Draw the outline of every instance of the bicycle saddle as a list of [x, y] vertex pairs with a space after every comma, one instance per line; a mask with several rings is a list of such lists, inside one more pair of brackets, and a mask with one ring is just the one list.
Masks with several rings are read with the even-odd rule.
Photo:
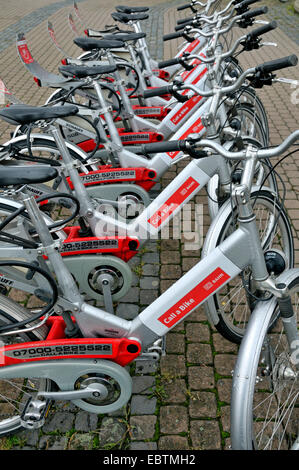
[[84, 38], [74, 38], [74, 43], [82, 49], [86, 51], [88, 51], [96, 49], [109, 49], [120, 48], [124, 47], [124, 42], [120, 40], [108, 40], [104, 39]]
[[129, 14], [139, 13], [143, 13], [149, 11], [149, 7], [137, 7], [133, 6], [129, 7], [130, 6], [126, 6], [120, 5], [122, 6], [117, 6], [115, 7], [117, 12]]
[[116, 66], [93, 66], [73, 65], [64, 65], [66, 66], [61, 66], [60, 65], [59, 70], [65, 77], [86, 78], [84, 77], [99, 75], [108, 73], [112, 73], [116, 71]]
[[59, 175], [56, 169], [50, 166], [46, 165], [42, 166], [43, 165], [13, 165], [11, 166], [0, 166], [0, 187], [10, 186], [11, 185], [15, 186], [27, 184], [32, 184], [43, 183], [54, 179]]
[[146, 34], [144, 33], [133, 33], [127, 32], [129, 33], [122, 33], [108, 34], [105, 36], [105, 40], [120, 40], [125, 42], [138, 40], [146, 37]]
[[26, 105], [12, 105], [8, 107], [0, 110], [0, 118], [9, 123], [14, 125], [18, 125], [29, 124], [41, 120], [53, 119], [77, 114], [78, 108], [74, 105], [57, 106], [49, 107], [37, 107]]
[[149, 15], [145, 14], [129, 14], [117, 12], [113, 12], [111, 15], [114, 20], [127, 24], [130, 21], [139, 21], [144, 20], [149, 18]]

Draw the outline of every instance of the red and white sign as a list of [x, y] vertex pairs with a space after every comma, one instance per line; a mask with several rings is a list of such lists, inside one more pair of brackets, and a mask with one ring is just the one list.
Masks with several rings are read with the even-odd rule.
[[189, 177], [181, 186], [148, 220], [148, 224], [149, 222], [153, 227], [158, 228], [177, 208], [179, 206], [199, 187], [199, 183], [193, 178]]
[[158, 321], [168, 328], [172, 327], [195, 308], [211, 294], [214, 292], [231, 277], [219, 267], [218, 267], [179, 301], [158, 318]]
[[33, 57], [32, 57], [27, 45], [26, 41], [21, 41], [23, 42], [18, 42], [18, 50], [21, 57], [24, 63], [27, 64], [33, 63], [34, 61]]
[[[206, 73], [207, 72], [207, 68], [204, 68], [200, 74], [196, 76], [194, 80], [192, 81], [192, 85], [196, 85]], [[190, 90], [186, 89], [182, 92], [182, 95], [186, 95], [189, 91]]]
[[180, 57], [186, 52], [190, 52], [190, 53], [200, 44], [200, 40], [198, 39], [194, 40], [192, 43], [191, 42], [188, 46], [180, 55], [179, 57]]
[[180, 123], [181, 121], [194, 107], [202, 98], [201, 96], [194, 96], [189, 99], [177, 113], [170, 119], [173, 124], [176, 125]]
[[[183, 140], [187, 138], [189, 134], [194, 133], [198, 133], [204, 129], [204, 125], [202, 123], [201, 118], [195, 121], [195, 123], [177, 140]], [[176, 151], [174, 152], [167, 152], [167, 155], [172, 159], [174, 159], [180, 152], [181, 151]]]

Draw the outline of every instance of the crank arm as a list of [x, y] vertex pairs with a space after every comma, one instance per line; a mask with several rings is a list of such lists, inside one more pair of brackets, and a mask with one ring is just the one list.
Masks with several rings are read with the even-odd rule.
[[103, 385], [95, 383], [90, 385], [83, 389], [77, 390], [68, 391], [48, 392], [40, 392], [37, 397], [42, 397], [46, 399], [53, 400], [71, 401], [72, 400], [92, 398], [106, 398], [107, 394], [107, 390]]

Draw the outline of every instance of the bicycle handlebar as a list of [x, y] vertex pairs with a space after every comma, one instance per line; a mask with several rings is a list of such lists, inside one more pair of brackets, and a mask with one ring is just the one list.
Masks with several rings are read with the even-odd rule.
[[266, 13], [268, 12], [268, 7], [266, 6], [262, 6], [264, 7], [257, 8], [244, 13], [241, 16], [242, 20], [247, 20]]
[[172, 152], [181, 151], [185, 149], [186, 147], [186, 142], [183, 140], [177, 140], [177, 141], [155, 142], [156, 143], [145, 144], [141, 145], [141, 149], [144, 154], [157, 153]]
[[172, 93], [173, 89], [173, 85], [166, 85], [168, 86], [160, 87], [159, 87], [143, 91], [143, 97], [145, 98], [149, 98], [157, 96], [160, 96]]
[[294, 54], [283, 58], [273, 60], [260, 65], [256, 67], [256, 71], [263, 73], [261, 74], [271, 73], [278, 70], [289, 67], [297, 65], [298, 61], [298, 57]]
[[182, 11], [189, 8], [193, 10], [192, 11], [196, 10], [194, 8], [194, 4], [190, 3], [189, 4], [185, 4], [178, 7], [177, 10], [178, 11]]
[[[299, 130], [296, 130], [289, 135], [281, 144], [273, 148], [261, 149], [256, 151], [257, 159], [263, 159], [276, 157], [282, 154], [293, 144], [299, 139]], [[212, 149], [217, 153], [221, 155], [225, 158], [231, 160], [242, 160], [246, 159], [246, 150], [235, 152], [231, 152], [227, 150], [222, 146], [214, 141], [206, 139], [200, 139], [195, 144], [196, 146], [205, 147]]]
[[[225, 149], [221, 144], [217, 143], [213, 140], [199, 138], [198, 140], [191, 138], [188, 139], [164, 142], [159, 142], [141, 145], [142, 152], [145, 154], [171, 152], [182, 151], [196, 158], [208, 157], [209, 156], [206, 150], [202, 151], [195, 150], [199, 148], [203, 149], [210, 148], [218, 154], [229, 160], [245, 160], [247, 157], [247, 149], [236, 152], [231, 152]], [[296, 130], [287, 137], [280, 145], [273, 148], [256, 150], [256, 155], [258, 159], [262, 159], [276, 157], [282, 154], [295, 142], [299, 139], [299, 130]]]
[[254, 30], [249, 32], [247, 36], [248, 40], [253, 40], [262, 35], [276, 28], [277, 26], [277, 25], [276, 21], [272, 21], [274, 22], [269, 23], [266, 25], [264, 25]]

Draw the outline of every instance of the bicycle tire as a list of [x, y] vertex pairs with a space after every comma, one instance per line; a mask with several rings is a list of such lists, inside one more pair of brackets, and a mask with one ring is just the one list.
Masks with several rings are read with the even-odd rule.
[[[0, 437], [11, 435], [24, 430], [20, 420], [20, 416], [26, 402], [26, 397], [30, 398], [31, 395], [36, 395], [37, 391], [45, 390], [50, 391], [53, 385], [51, 381], [47, 379], [30, 379], [29, 386], [25, 380], [21, 383], [20, 379], [4, 380], [0, 379]], [[30, 312], [15, 302], [0, 294], [0, 325], [13, 323], [25, 320], [31, 316]], [[44, 325], [37, 329], [27, 333], [21, 333], [18, 335], [13, 335], [10, 340], [10, 336], [0, 336], [1, 341], [5, 344], [28, 341], [41, 341], [45, 339], [48, 333], [48, 327]], [[19, 414], [15, 414], [17, 410]], [[36, 388], [33, 388], [33, 383]]]
[[[279, 309], [275, 298], [272, 306], [268, 308], [262, 307], [254, 311], [240, 349], [233, 379], [231, 425], [232, 450], [283, 450], [298, 449], [299, 376], [298, 371], [298, 352], [295, 356], [287, 344], [281, 317], [273, 332], [269, 327], [272, 318]], [[288, 286], [293, 302], [298, 302], [299, 284], [299, 272], [297, 268], [285, 273], [279, 280]], [[297, 317], [297, 332], [298, 330], [298, 312]]]
[[[217, 330], [221, 335], [231, 342], [239, 344], [243, 338], [252, 307], [247, 300], [245, 291], [241, 279], [237, 285], [234, 284], [241, 278], [236, 278], [219, 291], [205, 302], [204, 307], [208, 318], [214, 323]], [[279, 225], [279, 229], [272, 241], [271, 248], [275, 248], [284, 253], [288, 263], [288, 268], [292, 268], [294, 263], [294, 251], [292, 229], [287, 214], [281, 205], [277, 202], [274, 194], [266, 189], [260, 190], [257, 189], [252, 191], [251, 198], [255, 202], [255, 212], [260, 211], [259, 207], [262, 206], [270, 211], [275, 207], [275, 210], [271, 214], [273, 224], [278, 213], [281, 213], [278, 221]], [[208, 256], [211, 251], [222, 243], [222, 242], [235, 228], [232, 218], [231, 203], [229, 200], [222, 206], [216, 219], [214, 219], [208, 231], [202, 253], [202, 256]], [[262, 212], [260, 224], [262, 224], [263, 213]], [[239, 297], [242, 290], [244, 297]], [[246, 311], [240, 310], [247, 307]], [[233, 304], [236, 300], [239, 304]], [[283, 241], [284, 246], [280, 246]], [[248, 271], [248, 276], [250, 275], [250, 271]], [[235, 295], [235, 301], [233, 301]]]

